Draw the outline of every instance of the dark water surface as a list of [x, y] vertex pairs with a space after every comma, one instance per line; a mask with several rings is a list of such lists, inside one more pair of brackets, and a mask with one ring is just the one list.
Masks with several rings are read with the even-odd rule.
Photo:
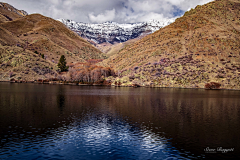
[[[240, 91], [212, 90], [176, 89], [144, 88], [125, 88], [82, 86], [48, 85], [0, 83], [0, 159], [144, 159], [210, 159], [214, 158], [223, 159], [231, 158], [233, 159], [240, 158]], [[223, 149], [228, 149], [227, 153], [223, 153]]]

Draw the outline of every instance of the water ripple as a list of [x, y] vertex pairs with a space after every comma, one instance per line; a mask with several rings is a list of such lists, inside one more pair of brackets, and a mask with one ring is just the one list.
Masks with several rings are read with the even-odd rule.
[[[239, 135], [239, 93], [235, 92], [227, 92], [179, 90], [151, 89], [141, 88], [137, 89], [123, 88], [96, 88], [64, 86], [40, 85], [36, 85], [37, 89], [30, 84], [22, 85], [30, 88], [27, 89], [19, 85], [12, 84], [9, 90], [2, 91], [0, 88], [0, 159], [145, 159], [197, 159], [212, 158], [212, 155], [203, 153], [204, 147], [208, 147], [221, 146], [230, 148], [235, 145], [237, 150]], [[238, 156], [236, 152], [232, 154], [216, 155], [221, 158], [229, 156]], [[16, 86], [15, 90], [11, 88]]]
[[[34, 136], [32, 130], [44, 130], [44, 128], [32, 128], [31, 131], [19, 135], [18, 142], [12, 142], [1, 148], [1, 153], [0, 155], [2, 159], [8, 158], [13, 159], [21, 158], [42, 159], [54, 158], [59, 159], [71, 159], [75, 157], [89, 157], [89, 159], [102, 159], [103, 157], [106, 159], [122, 159], [127, 157], [130, 159], [156, 159], [165, 157], [165, 158], [169, 157], [168, 152], [164, 152], [167, 146], [166, 144], [167, 140], [144, 128], [139, 128], [119, 119], [115, 119], [105, 115], [96, 115], [94, 114], [83, 121], [76, 119], [72, 123], [67, 126], [58, 128], [54, 130], [48, 127], [46, 132], [39, 135]], [[5, 142], [5, 138], [0, 141]], [[179, 153], [174, 155], [178, 157]]]

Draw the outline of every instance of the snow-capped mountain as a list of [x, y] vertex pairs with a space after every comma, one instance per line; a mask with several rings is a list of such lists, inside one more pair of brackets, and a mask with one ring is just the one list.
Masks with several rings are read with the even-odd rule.
[[111, 21], [99, 24], [92, 24], [88, 23], [76, 22], [72, 20], [66, 19], [58, 19], [59, 21], [63, 23], [70, 29], [76, 32], [77, 33], [82, 37], [94, 42], [94, 43], [99, 44], [106, 42], [113, 44], [117, 42], [118, 43], [124, 42], [130, 39], [133, 39], [138, 37], [142, 35], [143, 34], [149, 34], [154, 32], [174, 22], [175, 18], [166, 21], [162, 21], [152, 20], [148, 22], [137, 23], [121, 24], [115, 22], [111, 22]]

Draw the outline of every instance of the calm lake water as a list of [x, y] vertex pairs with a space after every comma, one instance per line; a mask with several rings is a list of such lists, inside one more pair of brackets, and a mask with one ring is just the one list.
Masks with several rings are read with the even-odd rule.
[[[125, 88], [86, 86], [51, 85], [31, 84], [20, 84], [0, 83], [0, 159], [102, 159], [140, 159], [144, 160], [151, 159], [215, 159], [240, 158], [240, 91], [214, 90], [176, 89], [146, 88]], [[227, 149], [225, 154], [223, 149]]]

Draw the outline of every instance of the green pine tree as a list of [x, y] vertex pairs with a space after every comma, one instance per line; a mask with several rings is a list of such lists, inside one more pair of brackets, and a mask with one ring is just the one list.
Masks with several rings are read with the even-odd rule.
[[64, 55], [63, 54], [60, 58], [58, 65], [57, 64], [58, 68], [62, 71], [60, 72], [67, 71], [68, 70], [68, 66], [66, 66], [66, 59]]

